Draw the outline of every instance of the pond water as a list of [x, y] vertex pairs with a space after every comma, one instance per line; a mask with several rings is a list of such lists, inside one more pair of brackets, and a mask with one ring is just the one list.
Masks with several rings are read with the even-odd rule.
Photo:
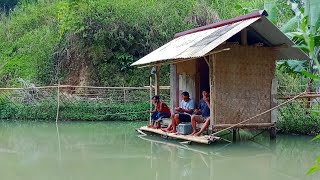
[[210, 145], [199, 145], [183, 146], [174, 140], [165, 140], [159, 137], [150, 136], [138, 137], [134, 129], [145, 123], [139, 122], [101, 122], [97, 123], [83, 122], [61, 123], [56, 127], [55, 123], [0, 122], [0, 173], [1, 179], [14, 180], [44, 180], [80, 180], [111, 179], [118, 180], [127, 179], [148, 180], [152, 179], [175, 180], [204, 179], [229, 180], [272, 180], [320, 180], [320, 174], [306, 175], [308, 168], [315, 163], [316, 157], [320, 155], [320, 143], [309, 141], [313, 137], [301, 136], [291, 136], [279, 135], [275, 144], [270, 144], [268, 137], [257, 137], [256, 142], [250, 141], [245, 141], [233, 144], [221, 143]]

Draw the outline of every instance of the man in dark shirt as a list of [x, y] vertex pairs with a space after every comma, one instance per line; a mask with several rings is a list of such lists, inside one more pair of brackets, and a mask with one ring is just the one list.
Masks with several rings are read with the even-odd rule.
[[[196, 115], [192, 115], [191, 120], [193, 131], [191, 135], [200, 136], [203, 131], [209, 126], [210, 120], [210, 106], [209, 93], [206, 89], [202, 92], [203, 98], [200, 100], [198, 109], [195, 110]], [[196, 123], [204, 123], [199, 132], [196, 131]]]

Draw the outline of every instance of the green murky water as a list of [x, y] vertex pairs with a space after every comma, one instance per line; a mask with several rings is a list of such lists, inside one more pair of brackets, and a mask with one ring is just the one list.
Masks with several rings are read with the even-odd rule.
[[167, 141], [157, 137], [138, 137], [134, 129], [143, 123], [118, 122], [86, 123], [61, 123], [57, 129], [54, 123], [14, 123], [2, 122], [0, 129], [0, 175], [3, 180], [41, 180], [45, 179], [52, 180], [79, 180], [112, 179], [117, 180], [128, 179], [151, 180], [149, 179], [178, 180], [198, 179], [231, 180], [271, 180], [310, 180], [320, 179], [320, 174], [304, 175], [309, 167], [314, 163], [316, 156], [320, 155], [320, 143], [310, 142], [311, 137], [299, 136], [279, 136], [275, 145], [270, 145], [267, 138], [259, 138], [255, 142], [249, 141], [233, 144], [218, 143], [210, 146], [194, 145], [184, 147], [171, 140]]

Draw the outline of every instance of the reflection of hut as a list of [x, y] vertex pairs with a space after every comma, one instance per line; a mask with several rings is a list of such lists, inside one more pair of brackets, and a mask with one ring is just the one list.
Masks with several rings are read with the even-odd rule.
[[[206, 87], [210, 87], [211, 103], [211, 124], [214, 124], [214, 128], [220, 129], [228, 127], [254, 116], [275, 106], [276, 83], [275, 78], [275, 61], [279, 59], [309, 59], [300, 49], [292, 47], [295, 44], [287, 38], [282, 32], [265, 17], [268, 14], [264, 11], [259, 11], [253, 13], [216, 23], [201, 27], [176, 34], [174, 39], [136, 62], [132, 64], [135, 65], [148, 67], [155, 66], [159, 69], [162, 64], [171, 64], [171, 103], [172, 107], [179, 105], [180, 99], [179, 99], [181, 91], [189, 91], [192, 96], [197, 102], [200, 98], [200, 90]], [[234, 127], [236, 128], [259, 129], [269, 128], [274, 129], [276, 118], [275, 112], [271, 112], [258, 117], [246, 123]], [[159, 74], [156, 75], [156, 86], [159, 87]]]

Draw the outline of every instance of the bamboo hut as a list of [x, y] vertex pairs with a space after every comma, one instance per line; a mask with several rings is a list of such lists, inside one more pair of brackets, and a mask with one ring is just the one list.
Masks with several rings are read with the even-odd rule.
[[171, 91], [171, 104], [172, 108], [178, 106], [181, 100], [180, 95], [182, 91], [188, 91], [193, 99], [197, 102], [201, 99], [201, 90], [206, 87], [210, 87], [210, 96], [211, 124], [210, 129], [223, 129], [235, 125], [232, 129], [270, 129], [271, 137], [275, 137], [275, 127], [277, 119], [275, 110], [257, 117], [243, 124], [237, 124], [242, 121], [272, 108], [278, 105], [275, 98], [277, 86], [277, 82], [275, 76], [276, 60], [287, 59], [309, 59], [307, 55], [298, 48], [294, 47], [294, 43], [274, 25], [266, 18], [267, 12], [262, 10], [220, 22], [182, 32], [176, 34], [174, 39], [132, 64], [133, 65], [143, 67], [156, 67], [156, 94], [159, 94], [159, 69], [161, 65], [170, 64], [171, 77], [170, 81]]

